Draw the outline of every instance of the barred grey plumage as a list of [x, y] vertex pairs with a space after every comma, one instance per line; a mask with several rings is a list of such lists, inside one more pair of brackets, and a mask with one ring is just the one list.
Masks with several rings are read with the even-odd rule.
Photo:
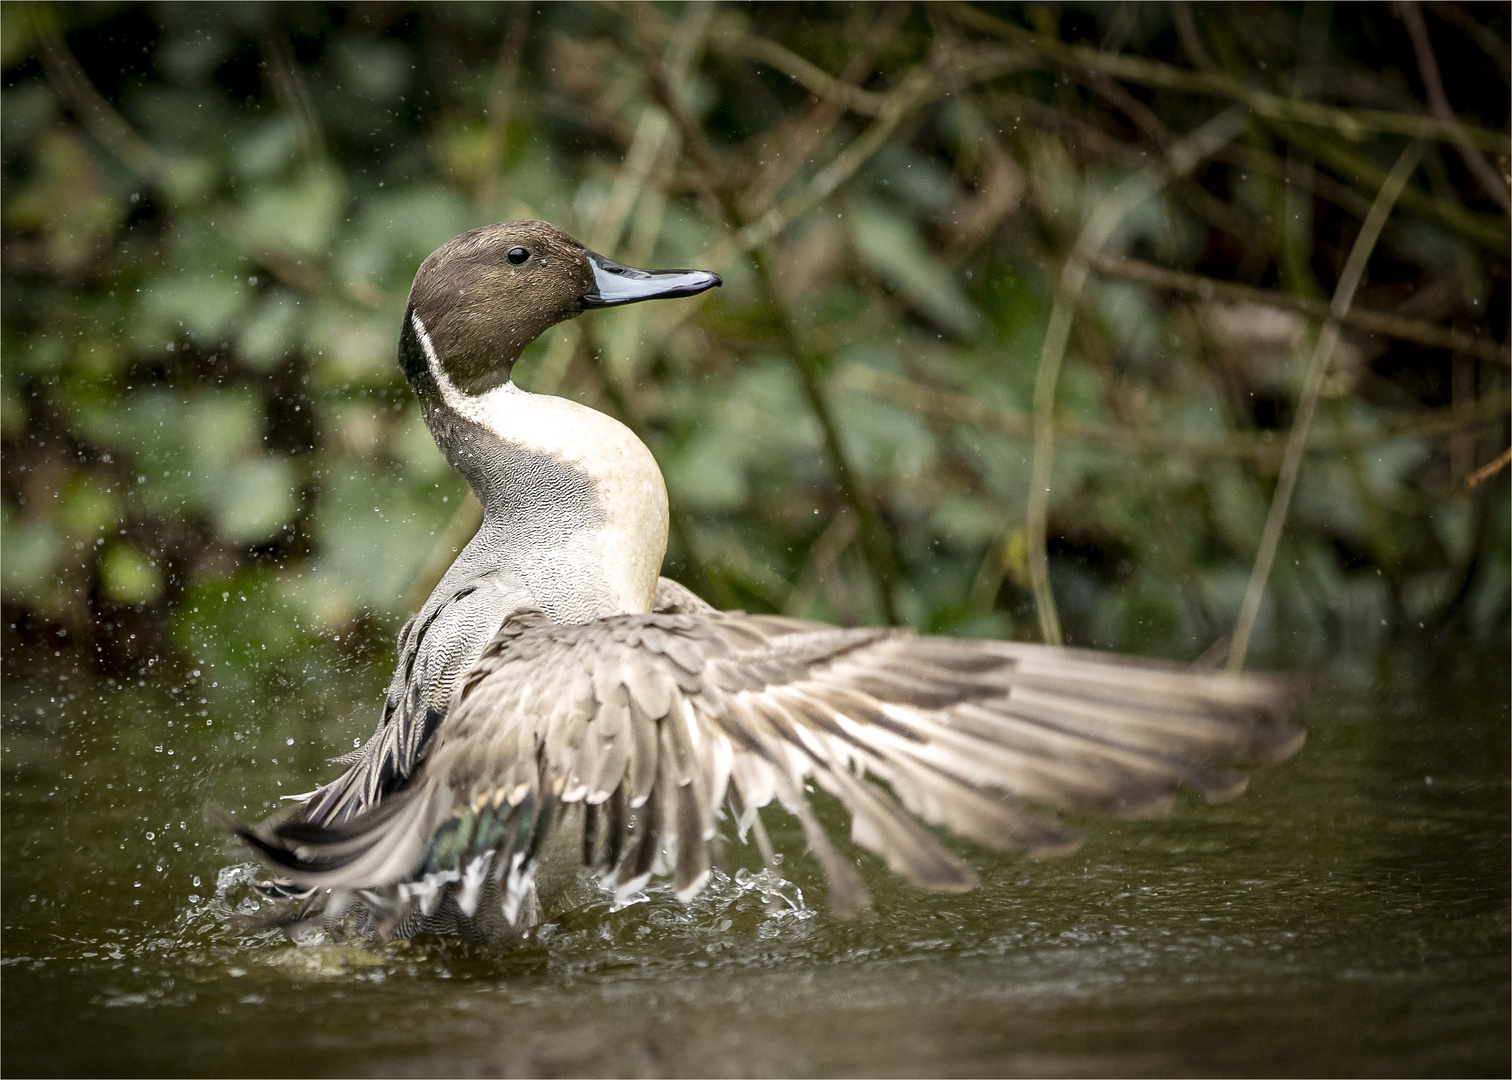
[[[571, 402], [525, 394], [508, 382], [509, 369], [530, 337], [587, 306], [701, 291], [719, 279], [687, 270], [653, 274], [616, 267], [543, 222], [510, 222], [465, 234], [431, 256], [418, 273], [400, 338], [400, 359], [438, 444], [483, 501], [485, 523], [399, 639], [399, 662], [377, 731], [339, 776], [286, 818], [238, 831], [307, 896], [304, 911], [335, 918], [356, 905], [365, 926], [386, 935], [434, 931], [495, 938], [531, 916], [543, 846], [566, 818], [581, 832], [581, 861], [624, 894], [663, 874], [686, 901], [707, 881], [719, 820], [727, 815], [742, 838], [773, 801], [798, 818], [829, 883], [831, 909], [847, 915], [868, 903], [859, 873], [828, 839], [807, 802], [810, 781], [836, 797], [850, 814], [852, 839], [918, 887], [945, 892], [972, 888], [976, 875], [914, 818], [995, 849], [1051, 856], [1073, 850], [1080, 841], [1038, 807], [1138, 816], [1162, 811], [1183, 783], [1215, 802], [1241, 793], [1247, 780], [1233, 765], [1279, 761], [1300, 746], [1303, 734], [1288, 721], [1296, 686], [1283, 680], [1188, 671], [1100, 654], [1005, 642], [950, 640], [893, 629], [841, 629], [789, 618], [718, 611], [657, 573], [666, 543], [666, 493], [650, 453], [617, 422]], [[501, 268], [504, 250], [528, 255]]]

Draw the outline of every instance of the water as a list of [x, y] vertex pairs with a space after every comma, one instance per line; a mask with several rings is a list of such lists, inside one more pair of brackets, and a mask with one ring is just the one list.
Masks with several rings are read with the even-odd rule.
[[661, 892], [617, 911], [603, 898], [496, 951], [437, 939], [377, 946], [251, 931], [233, 912], [255, 910], [244, 856], [202, 822], [206, 798], [259, 817], [277, 793], [307, 790], [370, 724], [371, 683], [312, 674], [307, 685], [103, 684], [63, 671], [7, 672], [4, 705], [3, 1039], [7, 1075], [522, 1075], [1507, 1074], [1509, 1066], [1508, 647], [1406, 642], [1375, 658], [1339, 657], [1322, 673], [1302, 716], [1311, 737], [1298, 758], [1257, 776], [1247, 796], [1218, 808], [1183, 802], [1166, 821], [1081, 824], [1090, 839], [1075, 857], [1037, 862], [970, 851], [984, 887], [963, 897], [930, 897], [893, 883], [870, 861], [876, 917], [846, 924], [825, 915], [818, 873], [785, 815], [770, 816], [786, 883], [754, 876], [760, 858], [733, 842], [717, 885], [687, 909]]

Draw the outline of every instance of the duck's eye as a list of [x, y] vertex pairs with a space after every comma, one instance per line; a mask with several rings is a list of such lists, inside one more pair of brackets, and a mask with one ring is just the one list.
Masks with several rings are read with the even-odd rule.
[[508, 251], [507, 256], [509, 262], [515, 265], [521, 264], [529, 258], [530, 254], [524, 247], [514, 247]]

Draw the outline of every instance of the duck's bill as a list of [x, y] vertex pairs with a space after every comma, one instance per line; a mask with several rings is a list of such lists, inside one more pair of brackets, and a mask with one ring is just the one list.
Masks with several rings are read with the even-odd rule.
[[644, 270], [624, 266], [591, 251], [585, 251], [594, 275], [594, 287], [581, 298], [584, 308], [597, 308], [617, 306], [653, 299], [693, 296], [723, 284], [718, 274], [696, 270]]

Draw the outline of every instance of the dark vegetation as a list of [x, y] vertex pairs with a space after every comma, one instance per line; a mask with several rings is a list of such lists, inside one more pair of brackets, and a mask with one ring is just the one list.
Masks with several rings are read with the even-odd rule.
[[1508, 421], [1508, 7], [1500, 4], [553, 5], [8, 5], [3, 14], [3, 590], [6, 677], [55, 652], [118, 679], [160, 664], [235, 685], [318, 658], [386, 662], [393, 634], [476, 522], [476, 506], [431, 445], [393, 358], [398, 320], [418, 260], [461, 230], [503, 217], [542, 216], [624, 263], [718, 269], [728, 285], [703, 299], [592, 315], [547, 334], [516, 371], [522, 386], [576, 397], [626, 419], [662, 461], [675, 509], [669, 572], [719, 604], [853, 623], [892, 619], [940, 632], [1067, 640], [1219, 662], [1249, 592], [1258, 597], [1255, 649], [1294, 657], [1420, 628], [1501, 641], [1508, 624]]

